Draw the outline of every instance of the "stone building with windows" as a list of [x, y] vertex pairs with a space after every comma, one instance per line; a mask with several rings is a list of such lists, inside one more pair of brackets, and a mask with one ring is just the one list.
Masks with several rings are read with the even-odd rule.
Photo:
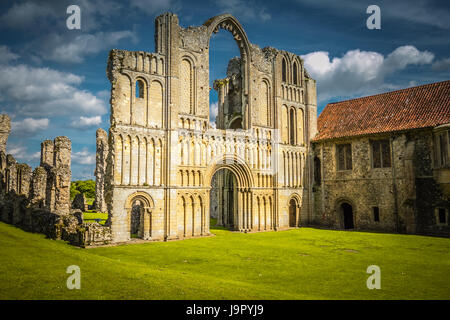
[[[177, 15], [166, 13], [155, 19], [155, 53], [111, 50], [108, 61], [107, 74], [111, 84], [111, 121], [108, 134], [97, 133], [97, 181], [105, 181], [97, 190], [97, 205], [106, 204], [109, 215], [107, 225], [111, 227], [113, 243], [127, 241], [134, 237], [150, 240], [167, 240], [209, 235], [210, 210], [217, 217], [218, 223], [234, 230], [243, 232], [277, 230], [308, 223], [311, 202], [309, 152], [310, 139], [316, 134], [316, 83], [308, 74], [300, 57], [291, 53], [269, 47], [262, 49], [250, 42], [242, 26], [233, 16], [226, 14], [213, 17], [200, 26], [184, 28], [180, 26]], [[214, 81], [213, 88], [219, 92], [219, 111], [214, 129], [209, 125], [209, 44], [211, 35], [221, 29], [232, 33], [241, 55], [229, 61], [226, 78]]]
[[450, 81], [440, 82], [366, 97], [328, 104], [318, 118], [318, 132], [312, 141], [312, 150], [314, 173], [313, 185], [314, 205], [312, 223], [334, 228], [357, 229], [430, 234], [450, 234], [449, 210], [450, 204]]

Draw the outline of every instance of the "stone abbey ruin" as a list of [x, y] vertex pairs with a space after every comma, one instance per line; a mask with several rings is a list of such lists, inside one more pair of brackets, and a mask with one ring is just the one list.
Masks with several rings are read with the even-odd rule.
[[[210, 216], [216, 217], [219, 224], [234, 230], [243, 232], [284, 229], [307, 221], [310, 201], [308, 153], [309, 139], [316, 134], [316, 84], [307, 73], [299, 56], [272, 48], [261, 49], [250, 43], [241, 25], [233, 16], [226, 14], [211, 18], [200, 27], [181, 28], [176, 15], [167, 13], [155, 18], [155, 53], [112, 50], [109, 56], [107, 72], [111, 85], [111, 125], [108, 135], [108, 154], [99, 157], [106, 159], [104, 194], [113, 241], [128, 241], [134, 232], [142, 239], [163, 240], [209, 235]], [[240, 51], [240, 57], [232, 59], [228, 64], [227, 78], [214, 80], [214, 89], [218, 91], [219, 110], [215, 129], [209, 125], [209, 43], [211, 35], [220, 29], [228, 30], [233, 36]], [[106, 134], [98, 132], [98, 144], [105, 145]], [[98, 169], [97, 177], [103, 173]]]
[[[6, 142], [10, 130], [9, 117], [0, 117], [0, 200], [1, 220], [81, 246], [128, 242], [135, 237], [145, 240], [171, 240], [210, 235], [210, 218], [217, 218], [217, 224], [238, 232], [250, 232], [280, 230], [307, 225], [319, 225], [331, 228], [364, 229], [411, 233], [450, 234], [448, 218], [450, 187], [449, 125], [450, 121], [450, 81], [419, 89], [364, 98], [328, 105], [317, 120], [316, 82], [309, 75], [300, 56], [270, 47], [262, 48], [250, 43], [240, 23], [229, 13], [213, 17], [200, 26], [181, 28], [177, 15], [166, 13], [155, 19], [155, 53], [110, 50], [106, 74], [111, 83], [111, 111], [109, 132], [99, 129], [96, 134], [96, 211], [109, 213], [105, 225], [84, 222], [81, 210], [70, 209], [70, 140], [64, 136], [44, 141], [41, 146], [41, 164], [33, 170], [26, 164], [17, 164], [12, 155], [6, 155]], [[211, 35], [223, 29], [233, 34], [241, 55], [230, 60], [225, 79], [215, 79], [210, 89], [209, 69], [209, 44]], [[406, 113], [395, 107], [424, 96], [429, 100], [415, 104], [428, 108], [422, 119], [400, 117]], [[215, 128], [209, 122], [209, 97], [211, 88], [217, 91], [219, 108]], [[384, 116], [376, 117], [380, 109], [403, 121], [386, 124]], [[77, 199], [78, 207], [85, 208], [83, 197]], [[419, 111], [410, 103], [413, 113]]]

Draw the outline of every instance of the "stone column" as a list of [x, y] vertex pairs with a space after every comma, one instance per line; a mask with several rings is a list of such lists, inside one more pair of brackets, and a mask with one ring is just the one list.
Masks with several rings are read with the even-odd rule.
[[6, 168], [5, 172], [6, 190], [8, 193], [11, 192], [17, 192], [17, 163], [13, 156], [9, 153], [6, 157]]
[[11, 129], [10, 119], [8, 115], [4, 114], [0, 114], [0, 152], [2, 152], [6, 153], [6, 150], [7, 140], [10, 133]]
[[54, 174], [55, 192], [54, 212], [61, 214], [70, 214], [70, 194], [71, 172], [70, 165], [71, 167], [71, 142], [69, 138], [61, 136], [54, 139], [54, 167], [52, 170]]
[[95, 199], [95, 210], [102, 212], [106, 212], [107, 208], [104, 195], [105, 189], [105, 178], [107, 162], [106, 162], [109, 150], [108, 141], [108, 137], [106, 131], [100, 128], [96, 133], [96, 166], [95, 173], [96, 181], [95, 192], [96, 190]]
[[41, 143], [41, 153], [40, 166], [43, 167], [51, 167], [53, 166], [54, 158], [54, 153], [53, 155], [54, 149], [54, 144], [52, 140], [46, 140]]

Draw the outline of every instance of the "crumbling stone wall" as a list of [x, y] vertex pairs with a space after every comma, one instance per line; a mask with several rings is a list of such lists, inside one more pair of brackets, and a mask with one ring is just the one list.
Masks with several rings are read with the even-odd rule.
[[[17, 162], [11, 154], [5, 154], [4, 147], [0, 152], [0, 220], [9, 223], [16, 225], [28, 231], [42, 233], [50, 238], [69, 241], [72, 245], [83, 246], [105, 244], [111, 242], [111, 232], [110, 228], [98, 225], [92, 226], [83, 222], [82, 213], [78, 210], [71, 210], [70, 202], [71, 158], [71, 141], [66, 137], [58, 137], [53, 140], [46, 140], [41, 145], [41, 165], [33, 170], [29, 165]], [[9, 121], [9, 117], [0, 114], [0, 121]], [[6, 142], [9, 128], [1, 139]]]
[[78, 209], [84, 212], [88, 210], [88, 207], [84, 193], [78, 193], [74, 198], [71, 205], [72, 209]]

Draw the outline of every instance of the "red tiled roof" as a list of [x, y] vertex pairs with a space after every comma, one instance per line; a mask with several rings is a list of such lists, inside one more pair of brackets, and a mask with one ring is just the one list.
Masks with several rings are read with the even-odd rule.
[[439, 82], [360, 98], [328, 104], [318, 118], [318, 132], [313, 141], [362, 135], [438, 126], [450, 122], [450, 81]]

